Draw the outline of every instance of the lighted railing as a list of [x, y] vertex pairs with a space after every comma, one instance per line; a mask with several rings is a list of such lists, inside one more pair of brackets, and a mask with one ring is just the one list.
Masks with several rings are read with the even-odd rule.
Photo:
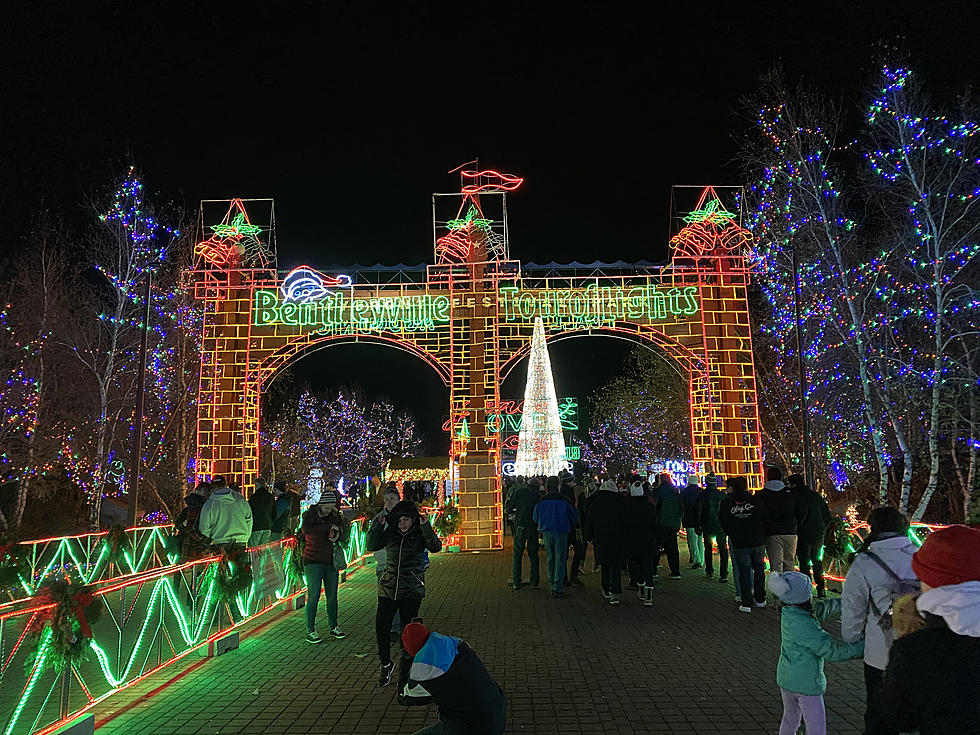
[[[0, 730], [0, 735], [24, 735], [49, 733], [99, 702], [192, 653], [206, 647], [232, 629], [287, 602], [304, 591], [306, 582], [297, 578], [291, 558], [295, 551], [295, 542], [286, 539], [249, 550], [254, 578], [250, 591], [231, 600], [220, 600], [218, 556], [148, 569], [114, 579], [97, 579], [97, 565], [88, 565], [95, 597], [88, 609], [102, 613], [91, 625], [93, 636], [85, 655], [59, 673], [49, 666], [54, 651], [51, 626], [45, 624], [37, 635], [29, 632], [54, 606], [38, 602], [43, 598], [17, 600], [0, 608]], [[364, 564], [366, 528], [362, 519], [355, 519], [347, 547], [348, 569]], [[79, 558], [78, 569], [85, 569], [85, 563]], [[88, 558], [99, 555], [92, 547]]]

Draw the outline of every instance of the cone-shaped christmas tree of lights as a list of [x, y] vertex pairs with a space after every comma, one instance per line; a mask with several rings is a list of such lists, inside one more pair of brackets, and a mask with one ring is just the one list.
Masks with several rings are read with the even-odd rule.
[[565, 466], [565, 447], [550, 359], [547, 348], [542, 320], [539, 316], [535, 322], [528, 369], [523, 411], [514, 473], [525, 476], [546, 475], [557, 475]]

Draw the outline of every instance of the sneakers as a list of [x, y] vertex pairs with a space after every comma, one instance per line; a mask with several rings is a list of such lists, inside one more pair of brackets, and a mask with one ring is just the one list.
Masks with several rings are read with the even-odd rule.
[[380, 674], [378, 680], [378, 686], [382, 687], [387, 686], [391, 682], [395, 666], [394, 662], [390, 662], [386, 664], [381, 664], [380, 669]]
[[604, 598], [609, 599], [612, 597], [611, 593], [606, 590], [602, 590], [602, 594]]
[[643, 602], [644, 606], [649, 607], [653, 607], [653, 589], [650, 587], [646, 587], [645, 592], [645, 596]]
[[640, 586], [636, 589], [638, 589], [638, 597], [641, 601], [645, 599], [647, 587], [643, 586]]
[[620, 603], [620, 599], [615, 595], [611, 595], [609, 599], [609, 604], [613, 606], [618, 606]]
[[764, 608], [766, 607], [766, 603], [767, 602], [763, 601], [761, 602], [756, 602], [755, 601], [754, 606], [758, 608]]
[[677, 575], [670, 575], [670, 577], [669, 578], [673, 580], [678, 580], [682, 579], [682, 576], [679, 574], [675, 574]]
[[346, 637], [346, 634], [337, 626], [335, 626], [329, 631], [331, 636], [337, 639], [342, 639]]
[[739, 602], [743, 601], [740, 595], [735, 595], [734, 597], [734, 601]]
[[312, 644], [318, 644], [323, 642], [323, 639], [317, 632], [313, 631], [307, 634], [306, 638], [306, 642]]
[[517, 591], [521, 589], [522, 585], [520, 583], [516, 584], [511, 583], [510, 587], [514, 590]]
[[721, 583], [727, 583], [728, 579], [728, 577], [727, 576], [723, 576], [719, 578], [718, 582]]
[[740, 612], [745, 613], [751, 613], [752, 609], [751, 607], [740, 605], [738, 609], [739, 609]]

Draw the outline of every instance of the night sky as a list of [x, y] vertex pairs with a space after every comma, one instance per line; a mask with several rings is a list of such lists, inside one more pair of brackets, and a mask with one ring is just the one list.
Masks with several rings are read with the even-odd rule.
[[[525, 176], [527, 182], [509, 198], [511, 255], [529, 262], [664, 259], [671, 184], [742, 184], [733, 158], [748, 121], [737, 109], [762, 72], [780, 61], [787, 73], [859, 100], [874, 69], [876, 43], [898, 44], [938, 96], [950, 97], [980, 79], [980, 9], [973, 3], [655, 3], [609, 9], [600, 3], [376, 3], [5, 3], [0, 50], [0, 214], [4, 249], [23, 235], [30, 215], [45, 200], [78, 228], [85, 224], [79, 203], [131, 156], [141, 166], [148, 189], [195, 211], [200, 198], [273, 197], [277, 206], [279, 267], [431, 261], [431, 192], [455, 190], [459, 179], [445, 172], [479, 155], [480, 164]], [[432, 371], [414, 358], [379, 348], [351, 347], [326, 349], [295, 365], [296, 380], [328, 385], [355, 381], [418, 414], [428, 434], [438, 433], [447, 393]], [[565, 341], [552, 348], [558, 392], [585, 397], [619, 367], [626, 344], [606, 339]], [[519, 369], [504, 385], [505, 396], [518, 396], [523, 388]]]

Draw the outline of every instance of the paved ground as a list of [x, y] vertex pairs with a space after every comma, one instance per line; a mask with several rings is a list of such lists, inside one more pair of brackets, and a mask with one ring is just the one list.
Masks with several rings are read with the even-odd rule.
[[[508, 695], [508, 733], [747, 733], [776, 733], [781, 707], [775, 676], [779, 634], [777, 611], [768, 609], [738, 614], [731, 587], [684, 568], [682, 581], [659, 579], [654, 608], [642, 607], [631, 592], [619, 608], [610, 607], [600, 594], [598, 574], [585, 575], [586, 588], [567, 591], [564, 599], [552, 600], [547, 590], [509, 589], [510, 551], [492, 553], [433, 556], [421, 615], [434, 630], [459, 635], [473, 646]], [[326, 733], [349, 735], [364, 733], [411, 733], [436, 719], [435, 707], [405, 709], [395, 702], [395, 685], [376, 689], [377, 662], [373, 638], [376, 589], [373, 568], [355, 575], [340, 591], [341, 626], [349, 633], [347, 639], [308, 646], [301, 610], [266, 623], [259, 633], [245, 638], [238, 650], [208, 661], [157, 693], [151, 691], [175, 675], [172, 671], [109, 700], [95, 715], [100, 734]], [[830, 688], [826, 698], [830, 733], [859, 733], [864, 704], [861, 661], [826, 664]]]

